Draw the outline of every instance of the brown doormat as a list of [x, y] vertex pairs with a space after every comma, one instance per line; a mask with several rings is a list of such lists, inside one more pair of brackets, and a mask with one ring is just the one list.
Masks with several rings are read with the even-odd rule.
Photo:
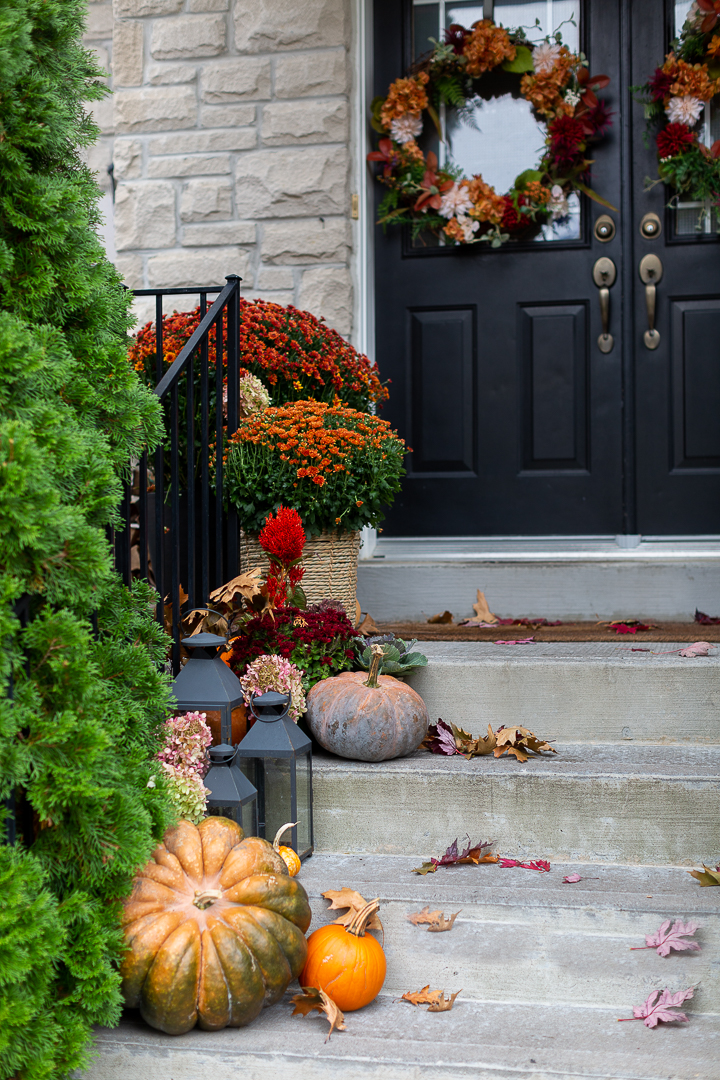
[[605, 623], [585, 622], [569, 622], [553, 627], [536, 627], [532, 625], [508, 625], [484, 628], [461, 626], [452, 624], [404, 623], [387, 623], [377, 624], [380, 633], [393, 633], [404, 639], [415, 638], [426, 641], [493, 641], [525, 638], [531, 636], [538, 642], [589, 642], [602, 641], [691, 643], [697, 641], [720, 642], [720, 625], [705, 625], [694, 622], [660, 622], [652, 624], [652, 629], [631, 634], [619, 634]]

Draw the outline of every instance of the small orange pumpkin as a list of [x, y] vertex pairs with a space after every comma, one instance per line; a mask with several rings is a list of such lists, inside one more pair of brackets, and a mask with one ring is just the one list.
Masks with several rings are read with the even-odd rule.
[[301, 868], [301, 861], [298, 855], [293, 848], [283, 845], [281, 846], [279, 842], [282, 835], [288, 830], [294, 827], [298, 822], [284, 824], [277, 832], [273, 842], [273, 849], [278, 853], [285, 863], [287, 867], [289, 875], [293, 877], [297, 875]]
[[386, 973], [386, 959], [382, 946], [373, 936], [365, 934], [367, 923], [380, 906], [377, 898], [365, 905], [347, 926], [334, 923], [318, 928], [308, 938], [308, 956], [299, 980], [302, 988], [314, 987], [323, 990], [343, 1012], [360, 1009], [374, 1000], [382, 988]]

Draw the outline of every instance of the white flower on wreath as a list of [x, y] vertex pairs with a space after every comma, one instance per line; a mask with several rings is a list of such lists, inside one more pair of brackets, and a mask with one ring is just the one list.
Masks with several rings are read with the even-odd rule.
[[398, 143], [403, 144], [410, 142], [421, 134], [423, 125], [421, 115], [411, 113], [407, 113], [402, 116], [391, 121], [390, 127], [391, 135], [394, 141]]
[[470, 218], [463, 214], [457, 214], [456, 220], [463, 233], [463, 239], [465, 243], [469, 243], [474, 239], [473, 235], [479, 228], [479, 222]]
[[671, 123], [677, 123], [689, 126], [693, 126], [697, 122], [701, 115], [703, 110], [703, 104], [701, 100], [693, 96], [672, 97], [666, 108], [667, 115]]
[[551, 187], [551, 197], [547, 205], [547, 209], [551, 212], [553, 220], [565, 217], [569, 212], [569, 207], [568, 200], [561, 185], [556, 184]]
[[447, 219], [465, 214], [471, 209], [473, 205], [468, 193], [467, 185], [461, 185], [454, 183], [452, 187], [442, 197], [441, 205], [439, 210], [439, 214]]
[[565, 102], [573, 108], [577, 105], [580, 100], [581, 95], [577, 92], [572, 90], [566, 90], [563, 96]]
[[534, 69], [535, 73], [547, 73], [551, 71], [559, 60], [561, 53], [561, 45], [554, 43], [544, 42], [534, 48], [532, 56]]

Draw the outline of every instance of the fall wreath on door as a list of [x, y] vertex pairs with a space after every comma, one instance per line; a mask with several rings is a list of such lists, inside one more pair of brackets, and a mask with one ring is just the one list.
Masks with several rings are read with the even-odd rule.
[[[388, 190], [379, 207], [379, 225], [412, 225], [413, 238], [428, 231], [442, 237], [445, 244], [460, 245], [486, 242], [497, 248], [509, 239], [536, 232], [542, 224], [567, 217], [569, 195], [581, 191], [608, 208], [615, 209], [589, 186], [589, 145], [601, 139], [611, 122], [607, 105], [595, 94], [611, 81], [604, 75], [591, 76], [583, 53], [574, 54], [563, 42], [559, 31], [535, 44], [527, 38], [523, 29], [508, 30], [485, 18], [466, 28], [454, 23], [445, 32], [443, 42], [434, 42], [433, 51], [415, 64], [407, 76], [394, 80], [386, 97], [377, 97], [372, 104], [372, 127], [383, 137], [368, 159], [382, 165], [377, 178]], [[545, 123], [545, 143], [540, 160], [517, 176], [508, 192], [500, 194], [478, 174], [468, 177], [449, 159], [440, 165], [435, 151], [424, 152], [418, 143], [428, 118], [442, 142], [444, 135], [441, 114], [443, 108], [465, 109], [477, 98], [489, 74], [498, 69], [517, 80], [516, 92], [531, 104], [534, 114]]]

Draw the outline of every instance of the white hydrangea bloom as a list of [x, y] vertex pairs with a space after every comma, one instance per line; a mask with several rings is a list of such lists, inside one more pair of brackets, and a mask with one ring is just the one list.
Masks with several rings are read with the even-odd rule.
[[455, 182], [452, 188], [443, 195], [439, 211], [440, 215], [448, 219], [456, 215], [466, 214], [472, 207], [472, 202], [468, 193], [467, 185], [459, 185]]
[[403, 144], [410, 142], [422, 133], [422, 117], [418, 114], [406, 113], [402, 117], [392, 120], [390, 127], [391, 135], [394, 141]]
[[689, 126], [693, 126], [701, 116], [703, 109], [703, 104], [701, 100], [692, 96], [672, 97], [666, 108], [666, 112], [671, 123], [677, 123]]
[[559, 59], [561, 50], [561, 46], [555, 43], [544, 42], [534, 48], [532, 55], [534, 69], [536, 73], [546, 73], [551, 71]]
[[548, 210], [551, 212], [553, 220], [565, 217], [569, 212], [569, 205], [563, 189], [561, 185], [556, 184], [551, 187], [551, 197], [547, 205]]
[[457, 214], [457, 221], [463, 232], [463, 238], [466, 243], [470, 242], [473, 238], [473, 234], [479, 229], [479, 222], [462, 214]]
[[577, 105], [580, 100], [580, 95], [578, 92], [570, 90], [566, 90], [563, 96], [564, 100], [573, 108]]

